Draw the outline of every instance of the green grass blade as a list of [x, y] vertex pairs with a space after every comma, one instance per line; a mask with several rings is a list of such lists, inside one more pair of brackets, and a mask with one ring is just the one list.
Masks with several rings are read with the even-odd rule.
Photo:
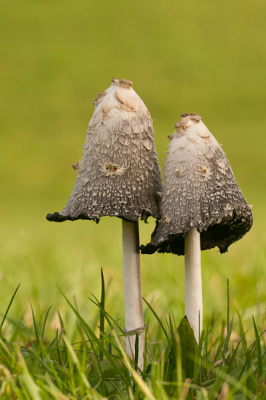
[[153, 314], [157, 320], [164, 333], [166, 338], [169, 345], [170, 346], [171, 346], [171, 342], [168, 335], [166, 330], [158, 315], [157, 315], [155, 311], [145, 298], [143, 298], [143, 299]]
[[234, 304], [239, 321], [240, 329], [240, 333], [242, 337], [242, 344], [244, 352], [248, 351], [247, 350], [247, 348], [246, 333], [244, 331], [244, 329], [242, 319], [237, 305], [235, 301], [233, 299], [233, 304]]
[[[103, 314], [104, 313], [106, 320], [108, 323], [111, 329], [113, 329], [114, 325], [116, 326], [123, 336], [124, 336], [124, 333], [122, 328], [118, 325], [117, 321], [112, 318], [106, 311], [107, 310], [102, 310]], [[96, 297], [92, 294], [92, 295], [94, 298], [94, 300], [90, 298], [89, 299], [92, 303], [96, 305], [97, 307], [102, 308], [101, 304]], [[113, 324], [109, 321], [112, 320], [113, 322]]]
[[47, 321], [48, 315], [52, 307], [53, 306], [50, 306], [47, 311], [45, 317], [43, 325], [42, 334], [41, 336], [43, 341], [44, 338], [44, 335], [46, 323]]
[[230, 339], [232, 329], [233, 325], [233, 318], [230, 326], [230, 315], [229, 298], [229, 280], [227, 277], [227, 335], [224, 344], [223, 352], [226, 353], [228, 350], [229, 339]]
[[20, 284], [19, 284], [16, 289], [10, 301], [8, 306], [1, 323], [0, 328], [0, 338], [2, 338], [2, 328], [9, 311], [10, 308], [12, 304], [18, 290], [20, 286]]
[[[100, 305], [101, 303], [100, 312], [100, 333], [101, 343], [103, 347], [104, 345], [104, 328], [105, 312], [104, 314], [105, 306], [105, 284], [103, 272], [102, 268], [101, 267], [101, 300]], [[101, 358], [103, 358], [103, 353], [101, 349], [99, 353]]]
[[40, 338], [39, 329], [36, 321], [34, 312], [31, 301], [30, 302], [32, 313], [33, 320], [34, 326], [35, 336], [36, 340], [37, 348], [40, 349]]
[[62, 330], [66, 333], [66, 331], [63, 319], [59, 311], [57, 311], [61, 326]]
[[77, 368], [80, 368], [80, 364], [76, 354], [70, 342], [66, 336], [64, 336], [63, 340], [68, 351], [71, 358], [73, 362], [73, 364], [77, 366]]
[[60, 353], [59, 343], [58, 334], [58, 329], [57, 327], [56, 334], [56, 339], [57, 347], [56, 347], [59, 364], [62, 366], [63, 365]]
[[257, 361], [258, 362], [257, 373], [259, 378], [261, 377], [263, 368], [262, 365], [262, 354], [261, 350], [260, 339], [258, 333], [258, 332], [255, 321], [254, 316], [252, 316], [253, 320], [253, 324], [256, 338], [256, 343]]
[[226, 337], [224, 341], [223, 352], [224, 354], [227, 353], [229, 347], [229, 343], [233, 327], [234, 318], [234, 314], [231, 321], [227, 327], [227, 333]]
[[[112, 355], [112, 345], [111, 341], [108, 341], [107, 345], [107, 349], [109, 354]], [[111, 338], [111, 334], [109, 334], [108, 337]]]

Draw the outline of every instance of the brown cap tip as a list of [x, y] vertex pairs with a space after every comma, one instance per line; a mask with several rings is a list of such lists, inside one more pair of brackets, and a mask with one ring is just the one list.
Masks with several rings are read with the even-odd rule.
[[175, 125], [176, 130], [178, 128], [186, 128], [189, 120], [193, 120], [197, 122], [200, 122], [202, 119], [202, 117], [198, 115], [193, 113], [187, 114], [188, 113], [185, 113], [181, 114], [182, 119]]
[[128, 89], [133, 87], [133, 82], [130, 81], [125, 79], [118, 79], [112, 78], [112, 84], [115, 86], [126, 88]]

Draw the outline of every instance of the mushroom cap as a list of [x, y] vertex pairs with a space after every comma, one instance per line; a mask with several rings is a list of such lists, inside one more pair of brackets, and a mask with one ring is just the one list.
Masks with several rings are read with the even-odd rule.
[[113, 78], [111, 87], [98, 95], [94, 102], [95, 110], [88, 126], [82, 161], [71, 166], [79, 171], [73, 191], [65, 207], [62, 212], [47, 215], [47, 220], [59, 222], [69, 220], [86, 219], [98, 221], [103, 216], [115, 216], [134, 223], [140, 217], [146, 221], [147, 217], [151, 215], [155, 218], [159, 218], [159, 209], [160, 195], [162, 191], [161, 175], [155, 147], [153, 124], [149, 111], [142, 100], [132, 88], [133, 83], [125, 79], [118, 80]]
[[230, 245], [241, 238], [251, 228], [253, 219], [250, 207], [246, 202], [240, 189], [237, 184], [231, 167], [220, 145], [202, 121], [201, 117], [195, 114], [182, 114], [182, 120], [175, 125], [176, 130], [170, 138], [169, 148], [165, 168], [165, 181], [163, 191], [161, 209], [161, 217], [157, 222], [155, 230], [152, 235], [151, 242], [145, 246], [141, 246], [142, 253], [151, 254], [155, 252], [169, 252], [179, 255], [184, 255], [184, 239], [192, 227], [196, 227], [201, 237], [201, 251], [218, 246], [221, 253], [225, 253]]

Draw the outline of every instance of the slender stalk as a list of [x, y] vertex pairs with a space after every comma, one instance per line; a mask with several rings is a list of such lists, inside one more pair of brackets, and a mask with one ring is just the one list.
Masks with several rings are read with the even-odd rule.
[[195, 229], [197, 228], [192, 228], [189, 232], [185, 239], [185, 313], [192, 328], [193, 328], [196, 340], [199, 344], [199, 339], [202, 331], [203, 315], [202, 285], [201, 268], [201, 254], [200, 233]]
[[[125, 325], [126, 331], [130, 332], [130, 331], [144, 327], [142, 301], [141, 284], [140, 265], [139, 242], [138, 222], [128, 222], [123, 220], [122, 223], [123, 251], [123, 274], [124, 290], [125, 312]], [[139, 368], [143, 370], [143, 358], [145, 342], [145, 332], [139, 334], [139, 340], [138, 363]], [[133, 359], [135, 359], [135, 345], [136, 335], [131, 335], [126, 337], [126, 349], [129, 356]]]

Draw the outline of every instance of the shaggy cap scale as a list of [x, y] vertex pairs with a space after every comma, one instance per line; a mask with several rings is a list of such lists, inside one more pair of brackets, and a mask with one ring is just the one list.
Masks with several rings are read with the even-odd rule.
[[183, 114], [180, 122], [176, 124], [176, 130], [170, 138], [169, 148], [165, 168], [165, 180], [162, 199], [161, 212], [162, 216], [158, 221], [150, 243], [146, 246], [141, 246], [142, 253], [150, 254], [156, 252], [169, 252], [180, 255], [184, 255], [184, 238], [193, 226], [201, 233], [201, 250], [209, 249], [218, 246], [221, 253], [225, 253], [230, 245], [241, 238], [251, 228], [253, 220], [251, 210], [244, 198], [237, 184], [231, 167], [220, 145], [204, 124], [200, 116], [193, 114]]
[[159, 218], [159, 205], [162, 188], [160, 171], [155, 146], [153, 124], [149, 113], [143, 101], [132, 88], [132, 82], [124, 79], [112, 79], [112, 85], [105, 91], [99, 94], [94, 102], [95, 110], [88, 127], [82, 160], [78, 164], [73, 164], [73, 168], [79, 170], [75, 186], [66, 206], [62, 212], [47, 215], [47, 220], [59, 222], [67, 220], [88, 219], [98, 221], [103, 216], [116, 216], [132, 222], [137, 221], [140, 216], [146, 221], [147, 217], [151, 215], [155, 218]]

